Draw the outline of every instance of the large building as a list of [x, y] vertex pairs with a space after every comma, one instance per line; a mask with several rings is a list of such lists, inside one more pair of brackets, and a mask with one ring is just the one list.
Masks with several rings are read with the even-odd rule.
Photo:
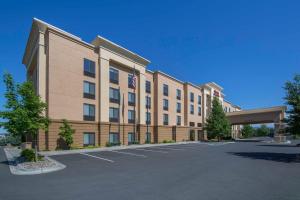
[[[46, 149], [51, 150], [65, 147], [58, 134], [63, 119], [67, 119], [76, 131], [74, 135], [74, 145], [80, 147], [88, 145], [103, 146], [110, 144], [128, 145], [136, 142], [143, 143], [158, 143], [170, 140], [178, 141], [193, 140], [205, 140], [206, 136], [203, 130], [203, 126], [212, 106], [211, 102], [214, 97], [219, 98], [226, 112], [232, 112], [240, 109], [240, 108], [224, 100], [223, 88], [214, 82], [198, 85], [182, 81], [160, 71], [151, 71], [146, 69], [150, 61], [98, 35], [90, 44], [80, 38], [38, 19], [34, 19], [24, 55], [23, 62], [27, 70], [27, 78], [33, 81], [37, 94], [47, 103], [48, 108], [45, 114], [52, 120], [47, 133], [40, 131], [38, 138], [38, 146], [40, 150]], [[233, 126], [233, 130], [238, 130], [237, 126]], [[237, 134], [233, 132], [235, 138]]]

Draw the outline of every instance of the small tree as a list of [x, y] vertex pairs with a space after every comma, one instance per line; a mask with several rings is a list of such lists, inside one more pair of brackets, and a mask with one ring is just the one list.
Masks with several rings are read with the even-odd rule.
[[242, 132], [242, 136], [246, 138], [251, 137], [254, 135], [254, 129], [251, 125], [247, 124], [245, 125], [244, 125], [241, 131]]
[[3, 126], [9, 133], [20, 136], [30, 136], [34, 138], [35, 144], [35, 161], [37, 161], [37, 136], [40, 129], [47, 130], [49, 123], [49, 119], [45, 116], [46, 108], [46, 103], [42, 102], [40, 96], [36, 95], [32, 82], [28, 81], [21, 84], [15, 84], [11, 75], [7, 73], [4, 76], [4, 82], [6, 85], [6, 91], [5, 96], [7, 101], [5, 106], [6, 110], [0, 112], [0, 118], [2, 118], [6, 121], [0, 123], [0, 126]]
[[256, 132], [257, 136], [268, 136], [270, 133], [270, 129], [264, 124], [262, 125], [256, 129]]
[[69, 122], [65, 119], [63, 119], [63, 123], [61, 127], [59, 128], [60, 130], [59, 134], [60, 136], [65, 142], [68, 148], [70, 148], [73, 143], [73, 135], [75, 132], [75, 130], [71, 128], [73, 127], [68, 123]]
[[289, 132], [294, 135], [300, 135], [300, 74], [299, 74], [294, 77], [293, 81], [287, 81], [284, 88], [286, 91], [286, 97], [284, 98], [286, 101], [287, 106], [288, 104], [288, 109], [287, 114], [288, 112], [288, 117], [286, 120], [288, 125], [287, 130]]
[[218, 98], [214, 98], [212, 104], [213, 105], [212, 110], [209, 115], [207, 119], [205, 128], [207, 131], [208, 135], [210, 138], [214, 138], [217, 137], [219, 141], [222, 137], [229, 137], [231, 133], [231, 127], [220, 102]]

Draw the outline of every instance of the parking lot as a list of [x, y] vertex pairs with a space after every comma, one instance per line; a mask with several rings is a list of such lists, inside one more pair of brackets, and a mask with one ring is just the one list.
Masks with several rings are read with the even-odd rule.
[[51, 156], [56, 160], [66, 165], [66, 169], [52, 173], [32, 176], [17, 176], [10, 174], [2, 148], [0, 152], [1, 163], [0, 168], [0, 199], [103, 199], [206, 199], [241, 199], [300, 200], [299, 188], [300, 182], [300, 148], [293, 145], [277, 145], [255, 142], [240, 142], [238, 143], [205, 143], [183, 144], [166, 146], [96, 152]]

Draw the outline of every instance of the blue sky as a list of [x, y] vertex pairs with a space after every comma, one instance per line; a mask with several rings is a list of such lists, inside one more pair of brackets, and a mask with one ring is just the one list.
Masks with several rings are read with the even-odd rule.
[[[245, 109], [274, 106], [283, 104], [284, 91], [282, 87], [285, 81], [292, 78], [295, 73], [300, 73], [300, 1], [265, 1], [261, 0], [225, 1], [136, 1], [91, 1], [87, 0], [83, 1], [11, 1], [1, 2], [0, 13], [0, 71], [1, 77], [5, 70], [13, 74], [17, 81], [25, 81], [25, 68], [21, 62], [33, 17], [36, 17], [80, 37], [89, 43], [98, 34], [107, 38], [152, 61], [148, 69], [161, 70], [179, 79], [197, 84], [213, 81], [223, 86], [227, 99]], [[1, 78], [0, 87], [0, 109], [4, 108], [4, 86]]]

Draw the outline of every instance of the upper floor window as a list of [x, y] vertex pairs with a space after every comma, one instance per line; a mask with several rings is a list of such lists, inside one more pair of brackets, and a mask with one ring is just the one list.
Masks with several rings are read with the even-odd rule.
[[146, 124], [151, 124], [151, 113], [150, 112], [146, 112]]
[[110, 83], [113, 83], [118, 84], [119, 82], [119, 71], [111, 67], [110, 68]]
[[176, 123], [179, 127], [181, 124], [181, 116], [177, 116]]
[[164, 84], [163, 85], [163, 94], [166, 96], [168, 96], [168, 85]]
[[95, 62], [88, 59], [84, 58], [84, 75], [92, 77], [95, 77]]
[[120, 103], [120, 94], [119, 89], [117, 89], [110, 87], [109, 94], [110, 102], [116, 103]]
[[87, 121], [95, 121], [95, 105], [89, 104], [85, 104], [87, 103], [83, 104], [83, 119]]
[[119, 108], [110, 107], [109, 110], [109, 121], [112, 122], [119, 122]]
[[191, 122], [188, 124], [192, 127], [196, 126], [195, 125], [195, 122]]
[[146, 97], [146, 108], [149, 109], [151, 108], [151, 97], [147, 96]]
[[190, 101], [193, 102], [194, 102], [194, 93], [192, 92], [190, 92]]
[[84, 98], [95, 99], [95, 84], [87, 81], [84, 81], [84, 92], [83, 94]]
[[197, 123], [197, 127], [202, 127], [202, 123]]
[[128, 110], [128, 123], [134, 123], [135, 121], [135, 111], [133, 110]]
[[168, 125], [169, 123], [169, 121], [168, 114], [163, 114], [163, 125]]
[[129, 92], [128, 93], [128, 105], [134, 106], [135, 104], [135, 93]]
[[201, 97], [202, 96], [198, 95], [198, 104], [201, 104]]
[[181, 103], [177, 103], [176, 105], [176, 109], [177, 113], [181, 113]]
[[167, 99], [163, 99], [163, 110], [167, 110], [166, 111], [168, 110], [168, 100]]
[[181, 91], [182, 90], [178, 89], [176, 91], [176, 98], [179, 100], [181, 100]]
[[146, 81], [145, 85], [146, 93], [151, 93], [151, 82], [150, 81]]
[[194, 114], [194, 105], [190, 105], [190, 114]]
[[201, 107], [199, 105], [198, 110], [198, 116], [201, 116]]

